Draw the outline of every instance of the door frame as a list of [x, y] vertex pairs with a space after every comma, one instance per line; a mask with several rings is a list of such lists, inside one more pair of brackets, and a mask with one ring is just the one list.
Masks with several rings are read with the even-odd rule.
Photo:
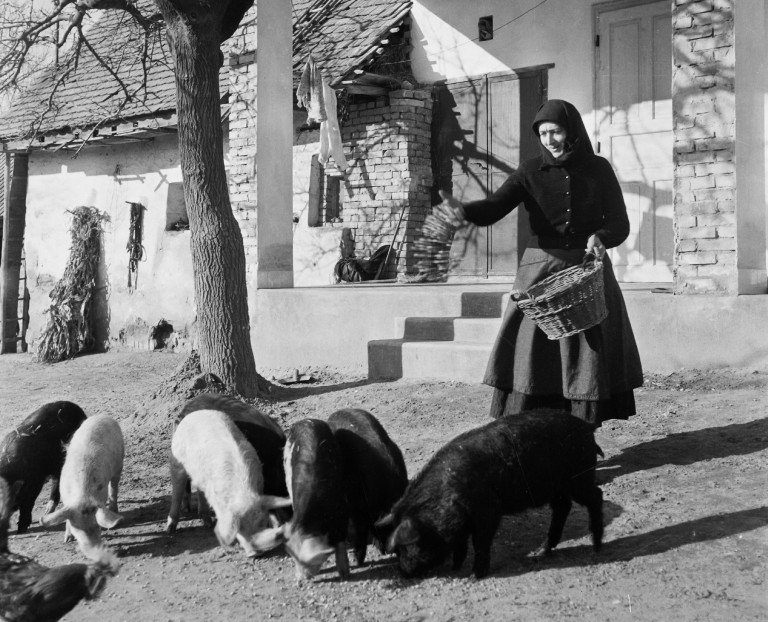
[[[599, 72], [600, 68], [599, 49], [597, 38], [599, 31], [598, 19], [600, 15], [604, 13], [648, 5], [656, 3], [660, 0], [606, 0], [592, 5], [592, 20], [591, 18], [593, 59], [592, 91], [593, 109], [596, 113], [599, 103]], [[602, 155], [600, 136], [598, 131], [599, 121], [599, 114], [593, 114], [592, 131], [592, 139], [598, 155]], [[669, 268], [672, 273], [676, 262], [674, 251]], [[671, 173], [673, 182], [675, 175], [674, 160]], [[665, 286], [670, 282], [665, 280], [657, 284]], [[640, 283], [656, 283], [649, 281], [636, 281]], [[672, 93], [673, 105], [674, 107], [674, 93]], [[670, 10], [670, 20], [673, 18]]]
[[[437, 87], [452, 87], [464, 84], [469, 85], [474, 81], [485, 80], [488, 84], [510, 80], [520, 80], [534, 76], [540, 76], [538, 99], [543, 104], [548, 98], [548, 82], [549, 70], [555, 67], [555, 63], [544, 63], [542, 64], [457, 78], [437, 80], [432, 84]], [[530, 235], [530, 227], [526, 211], [521, 207], [516, 211], [517, 225], [517, 258], [518, 264]], [[492, 239], [490, 233], [487, 240], [486, 259], [487, 265], [485, 275], [452, 275], [451, 280], [481, 279], [485, 281], [495, 279], [509, 280], [514, 274], [494, 274], [491, 267]], [[521, 132], [520, 142], [522, 152], [523, 136]], [[525, 158], [521, 155], [520, 162]], [[534, 137], [529, 139], [534, 142]]]

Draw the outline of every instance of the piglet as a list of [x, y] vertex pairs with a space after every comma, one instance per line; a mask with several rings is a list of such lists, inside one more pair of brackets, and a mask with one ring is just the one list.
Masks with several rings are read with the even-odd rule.
[[121, 476], [124, 456], [124, 440], [119, 424], [111, 416], [97, 415], [86, 419], [73, 435], [61, 473], [60, 483], [62, 508], [41, 518], [41, 525], [50, 526], [66, 522], [65, 541], [69, 541], [73, 535], [84, 554], [91, 559], [98, 560], [103, 557], [104, 547], [101, 537], [101, 528], [113, 528], [123, 519], [118, 513], [117, 501], [119, 481]]
[[602, 493], [595, 480], [596, 457], [599, 452], [591, 426], [566, 412], [553, 410], [537, 410], [504, 417], [458, 436], [440, 449], [410, 484], [389, 515], [377, 523], [377, 528], [388, 535], [388, 551], [397, 553], [401, 571], [407, 576], [420, 574], [441, 563], [449, 554], [453, 555], [454, 569], [460, 568], [468, 552], [468, 538], [472, 539], [475, 555], [473, 571], [478, 579], [489, 573], [491, 544], [503, 515], [513, 514], [548, 503], [552, 510], [552, 518], [547, 537], [537, 553], [546, 555], [558, 544], [573, 500], [587, 507], [594, 550], [599, 550], [603, 537]]
[[330, 426], [326, 422], [315, 419], [305, 419], [294, 424], [289, 431], [284, 453], [286, 481], [293, 505], [293, 517], [281, 527], [286, 549], [294, 559], [297, 579], [309, 579], [317, 573], [330, 555], [334, 552], [337, 571], [342, 580], [350, 577], [345, 541], [347, 533], [348, 513], [343, 472], [342, 457]]
[[175, 533], [187, 480], [191, 480], [191, 485], [202, 492], [216, 514], [215, 533], [220, 544], [227, 547], [237, 540], [249, 557], [255, 557], [258, 553], [275, 547], [281, 542], [280, 531], [270, 524], [269, 510], [290, 506], [290, 499], [261, 494], [263, 490], [262, 466], [256, 451], [226, 414], [216, 410], [197, 410], [186, 415], [176, 427], [171, 444], [171, 464], [172, 498], [167, 524], [168, 533]]
[[360, 409], [342, 409], [331, 414], [328, 421], [343, 457], [344, 475], [349, 511], [349, 522], [347, 542], [351, 544], [356, 561], [360, 565], [364, 564], [368, 543], [372, 540], [383, 553], [385, 543], [379, 542], [374, 533], [374, 523], [388, 513], [394, 504], [402, 495], [408, 483], [406, 466], [400, 449], [391, 439], [381, 424], [372, 414]]
[[47, 504], [45, 514], [52, 512], [60, 501], [59, 480], [65, 456], [65, 445], [71, 440], [72, 436], [87, 417], [79, 406], [69, 401], [59, 401], [45, 404], [27, 417], [3, 439], [0, 445], [0, 476], [7, 481], [11, 490], [17, 490], [12, 507], [19, 509], [17, 533], [25, 533], [32, 521], [32, 511], [36, 500], [46, 480], [51, 479], [50, 499]]

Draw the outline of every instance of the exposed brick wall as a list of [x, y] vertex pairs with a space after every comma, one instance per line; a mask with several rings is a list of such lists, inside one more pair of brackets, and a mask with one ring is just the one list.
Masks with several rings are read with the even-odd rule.
[[238, 222], [243, 236], [246, 258], [246, 273], [255, 272], [257, 263], [256, 236], [256, 176], [255, 166], [256, 144], [256, 104], [255, 99], [257, 68], [254, 52], [245, 52], [240, 55], [233, 54], [230, 58], [230, 105], [228, 121], [229, 131], [229, 151], [227, 159], [227, 169], [230, 195], [233, 211]]
[[[341, 187], [342, 200], [341, 221], [331, 226], [352, 228], [355, 238], [357, 256], [367, 257], [381, 245], [391, 244], [402, 213], [402, 219], [393, 250], [398, 256], [397, 272], [414, 271], [412, 242], [430, 208], [432, 173], [430, 154], [431, 144], [432, 93], [424, 90], [400, 90], [390, 92], [387, 97], [364, 103], [349, 105], [349, 118], [342, 128], [342, 137], [353, 169]], [[392, 278], [396, 275], [393, 269], [385, 277]]]
[[[397, 272], [414, 271], [412, 241], [430, 208], [432, 177], [430, 153], [432, 108], [432, 92], [417, 90], [390, 91], [386, 97], [349, 104], [348, 117], [341, 126], [344, 149], [352, 170], [340, 183], [340, 218], [335, 222], [324, 222], [323, 227], [340, 231], [346, 227], [353, 230], [357, 257], [366, 258], [382, 245], [391, 243], [402, 212], [403, 217], [393, 251], [398, 258]], [[229, 119], [229, 137], [230, 151], [228, 161], [229, 188], [234, 212], [244, 237], [247, 272], [256, 270], [256, 178], [255, 163], [256, 141], [256, 66], [254, 53], [231, 55], [231, 93]], [[316, 145], [295, 145], [294, 150], [294, 197], [305, 204], [293, 207], [296, 214], [301, 213], [306, 207], [310, 152], [317, 151]], [[390, 259], [391, 268], [382, 278], [395, 278], [394, 261]], [[326, 282], [326, 275], [320, 275], [319, 280]]]
[[674, 194], [676, 261], [674, 280], [675, 291], [679, 293], [737, 293], [736, 257], [735, 147], [734, 138], [735, 100], [734, 92], [735, 74], [732, 0], [674, 0], [673, 15], [673, 56], [674, 154], [675, 173]]

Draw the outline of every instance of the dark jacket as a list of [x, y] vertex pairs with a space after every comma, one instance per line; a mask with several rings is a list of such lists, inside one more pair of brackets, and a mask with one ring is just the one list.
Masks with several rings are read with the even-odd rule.
[[629, 235], [629, 224], [622, 192], [614, 172], [607, 160], [594, 154], [589, 138], [580, 115], [573, 105], [563, 100], [549, 100], [540, 107], [531, 128], [538, 139], [538, 126], [545, 121], [557, 123], [566, 130], [566, 153], [556, 159], [539, 141], [540, 156], [524, 162], [490, 198], [464, 204], [466, 219], [477, 225], [485, 226], [493, 224], [511, 212], [519, 203], [524, 202], [534, 237], [528, 246], [563, 249], [584, 248], [590, 235], [597, 234], [607, 248], [618, 247]]
[[577, 163], [558, 166], [547, 165], [542, 156], [525, 161], [491, 197], [465, 204], [464, 211], [468, 220], [476, 225], [485, 226], [493, 224], [511, 212], [519, 203], [524, 202], [529, 215], [532, 232], [538, 237], [540, 248], [584, 248], [587, 238], [596, 233], [607, 248], [618, 247], [629, 235], [629, 222], [621, 189], [611, 166], [603, 157], [585, 154]]

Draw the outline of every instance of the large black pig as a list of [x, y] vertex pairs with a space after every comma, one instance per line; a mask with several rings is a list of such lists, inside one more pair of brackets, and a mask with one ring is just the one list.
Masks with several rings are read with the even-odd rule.
[[373, 527], [375, 522], [387, 514], [402, 495], [408, 483], [406, 466], [400, 449], [391, 439], [379, 421], [367, 411], [359, 409], [343, 409], [332, 413], [328, 420], [342, 454], [344, 465], [344, 475], [349, 511], [349, 524], [347, 540], [352, 546], [356, 561], [361, 566], [364, 562], [368, 543], [373, 539], [383, 553], [385, 544], [376, 540]]
[[590, 425], [563, 411], [538, 410], [504, 417], [458, 436], [439, 450], [408, 487], [389, 515], [377, 523], [377, 528], [388, 533], [388, 551], [398, 553], [400, 570], [407, 576], [419, 574], [441, 563], [452, 553], [454, 569], [460, 568], [468, 552], [468, 540], [471, 536], [475, 556], [473, 570], [478, 579], [489, 573], [491, 544], [502, 517], [549, 503], [552, 509], [552, 518], [547, 537], [538, 552], [545, 555], [558, 544], [573, 500], [587, 507], [594, 550], [600, 549], [603, 533], [602, 492], [596, 484], [595, 469], [598, 450]]
[[13, 508], [19, 508], [18, 533], [25, 533], [32, 521], [32, 512], [35, 502], [47, 479], [51, 477], [51, 491], [45, 514], [52, 512], [60, 501], [59, 480], [65, 457], [65, 446], [86, 418], [85, 414], [79, 406], [69, 401], [56, 401], [44, 405], [25, 418], [17, 427], [7, 434], [0, 445], [0, 477], [5, 479], [16, 493]]
[[282, 526], [282, 536], [287, 550], [294, 559], [297, 579], [310, 578], [316, 574], [330, 555], [335, 552], [336, 570], [342, 579], [349, 578], [349, 565], [346, 549], [348, 514], [341, 453], [330, 426], [326, 422], [315, 419], [306, 419], [296, 423], [290, 428], [284, 452], [286, 479], [293, 507], [292, 520]]

